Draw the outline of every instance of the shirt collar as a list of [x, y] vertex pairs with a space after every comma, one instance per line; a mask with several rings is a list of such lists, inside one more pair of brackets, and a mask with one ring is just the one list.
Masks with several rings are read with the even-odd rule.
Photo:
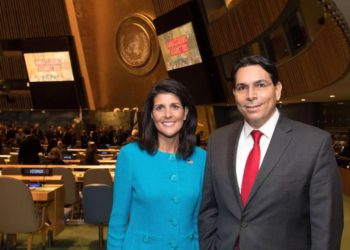
[[[271, 138], [273, 134], [275, 128], [279, 118], [280, 114], [277, 108], [276, 108], [274, 113], [264, 125], [259, 128], [259, 132], [260, 130], [263, 134], [265, 136], [268, 138]], [[247, 138], [251, 133], [254, 128], [249, 125], [246, 121], [244, 121], [243, 132], [245, 137]]]

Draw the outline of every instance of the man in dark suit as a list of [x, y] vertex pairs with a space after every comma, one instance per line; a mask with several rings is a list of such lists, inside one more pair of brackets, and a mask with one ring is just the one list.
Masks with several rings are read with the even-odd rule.
[[27, 128], [23, 130], [25, 134], [25, 138], [21, 143], [19, 149], [18, 158], [18, 162], [21, 164], [38, 164], [40, 163], [39, 154], [42, 150], [41, 145], [39, 140], [36, 136], [32, 134], [31, 129]]
[[[343, 226], [343, 208], [339, 177], [333, 150], [331, 146], [331, 138], [328, 133], [319, 129], [284, 117], [275, 107], [281, 95], [282, 86], [278, 79], [276, 67], [272, 62], [262, 56], [251, 56], [239, 60], [232, 71], [233, 83], [233, 92], [238, 109], [244, 117], [244, 121], [240, 121], [214, 131], [209, 139], [207, 162], [199, 220], [200, 248], [215, 250], [297, 250], [301, 249], [324, 250], [339, 250]], [[259, 139], [253, 140], [253, 134], [260, 134]]]

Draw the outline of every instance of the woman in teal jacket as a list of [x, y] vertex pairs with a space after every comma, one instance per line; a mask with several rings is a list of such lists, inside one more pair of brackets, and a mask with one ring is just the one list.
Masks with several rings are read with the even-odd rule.
[[189, 250], [199, 250], [197, 220], [199, 210], [206, 153], [203, 149], [195, 146], [196, 142], [195, 130], [197, 123], [197, 116], [195, 107], [187, 89], [180, 83], [171, 79], [163, 79], [153, 86], [145, 102], [142, 135], [140, 141], [131, 143], [123, 147], [118, 156], [115, 177], [113, 206], [108, 229], [107, 250], [164, 250], [168, 249]]

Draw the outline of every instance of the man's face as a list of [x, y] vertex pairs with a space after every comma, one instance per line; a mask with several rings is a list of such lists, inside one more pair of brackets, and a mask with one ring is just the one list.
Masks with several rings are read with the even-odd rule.
[[251, 66], [246, 66], [239, 69], [236, 74], [236, 79], [235, 88], [233, 92], [236, 101], [237, 107], [246, 120], [253, 128], [258, 129], [271, 117], [275, 110], [276, 102], [280, 99], [282, 86], [279, 81], [275, 87], [272, 82], [271, 78], [268, 72], [263, 69], [260, 65], [249, 65]]

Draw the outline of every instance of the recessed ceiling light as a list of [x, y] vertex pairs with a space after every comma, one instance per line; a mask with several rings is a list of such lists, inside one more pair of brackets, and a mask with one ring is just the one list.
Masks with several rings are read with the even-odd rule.
[[284, 102], [280, 101], [277, 103], [281, 104]]
[[306, 100], [307, 99], [303, 98], [302, 97], [301, 102], [305, 102]]
[[328, 97], [332, 98], [335, 98], [335, 95], [331, 95]]

